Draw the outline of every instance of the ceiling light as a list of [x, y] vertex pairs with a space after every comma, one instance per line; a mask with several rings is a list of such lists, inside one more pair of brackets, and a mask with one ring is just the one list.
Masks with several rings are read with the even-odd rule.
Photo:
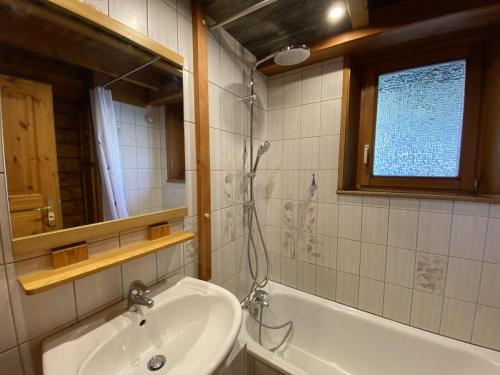
[[345, 9], [343, 6], [339, 5], [333, 5], [328, 11], [328, 19], [331, 21], [336, 21], [343, 17], [345, 13]]

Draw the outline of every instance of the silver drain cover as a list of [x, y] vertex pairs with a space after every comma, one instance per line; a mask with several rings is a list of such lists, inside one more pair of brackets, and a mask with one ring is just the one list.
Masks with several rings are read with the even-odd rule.
[[164, 366], [166, 361], [166, 357], [162, 355], [155, 355], [149, 360], [147, 364], [147, 368], [151, 371], [157, 371], [159, 370]]

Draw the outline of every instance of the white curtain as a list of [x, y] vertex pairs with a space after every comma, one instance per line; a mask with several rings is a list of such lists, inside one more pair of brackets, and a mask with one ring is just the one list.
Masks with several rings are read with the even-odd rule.
[[105, 220], [119, 219], [128, 216], [120, 154], [116, 122], [111, 91], [99, 87], [90, 90], [90, 94], [98, 159], [100, 169], [102, 188], [104, 215]]

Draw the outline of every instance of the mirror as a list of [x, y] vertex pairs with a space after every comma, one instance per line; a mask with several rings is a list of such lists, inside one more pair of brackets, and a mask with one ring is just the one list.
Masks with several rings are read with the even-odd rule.
[[145, 72], [135, 73], [103, 89], [94, 89], [113, 79], [109, 76], [53, 58], [0, 44], [0, 83], [2, 126], [12, 234], [16, 238], [115, 219], [133, 216], [186, 205], [185, 189], [183, 103], [182, 98], [182, 74], [162, 72], [161, 95], [154, 95], [155, 100], [150, 100], [149, 93], [154, 90], [134, 82], [134, 74], [145, 76]]

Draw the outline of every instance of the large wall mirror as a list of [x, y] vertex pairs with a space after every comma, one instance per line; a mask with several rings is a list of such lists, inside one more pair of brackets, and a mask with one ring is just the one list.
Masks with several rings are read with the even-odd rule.
[[[13, 239], [115, 219], [120, 219], [186, 205], [184, 155], [183, 88], [181, 70], [158, 59], [149, 60], [128, 46], [136, 60], [120, 55], [120, 41], [113, 47], [113, 37], [85, 26], [78, 30], [64, 22], [64, 17], [54, 16], [42, 7], [23, 13], [22, 8], [14, 10], [8, 5], [0, 5], [0, 18], [13, 27], [8, 34], [0, 37], [0, 83], [2, 127], [9, 206]], [[78, 40], [79, 52], [57, 43], [72, 43]], [[134, 70], [134, 66], [144, 68], [118, 79], [122, 75]], [[45, 47], [44, 40], [51, 40], [52, 48]], [[99, 37], [100, 45], [95, 44], [95, 35]], [[35, 42], [33, 37], [35, 30], [38, 35]]]

